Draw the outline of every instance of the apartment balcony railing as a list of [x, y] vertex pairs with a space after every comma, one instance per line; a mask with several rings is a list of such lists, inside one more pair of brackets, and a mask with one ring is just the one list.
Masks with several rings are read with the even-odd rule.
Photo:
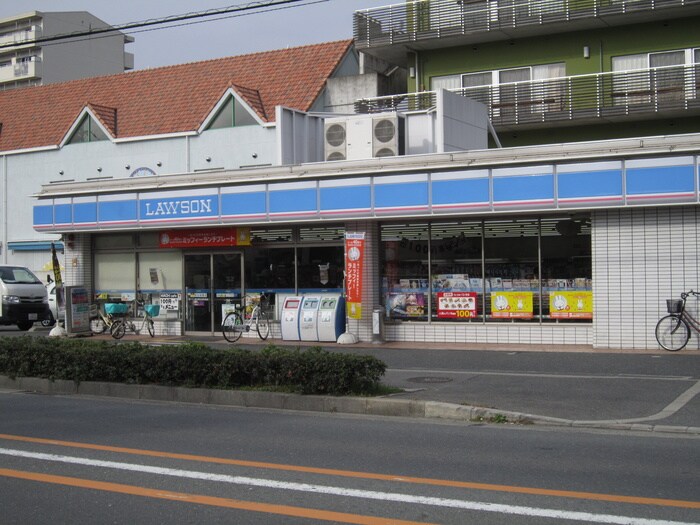
[[[0, 45], [6, 45], [17, 44], [18, 47], [24, 45], [30, 45], [25, 42], [31, 42], [42, 36], [42, 31], [40, 27], [31, 27], [33, 28], [20, 29], [13, 32], [9, 32], [0, 37]], [[8, 52], [8, 49], [3, 50]]]
[[35, 61], [27, 61], [8, 65], [0, 68], [0, 83], [10, 83], [14, 82], [40, 78], [42, 74], [41, 62]]
[[[566, 121], [589, 121], [635, 119], [640, 120], [662, 116], [700, 114], [700, 64], [690, 66], [671, 66], [640, 70], [586, 75], [456, 89], [449, 90], [487, 105], [489, 118], [496, 128], [507, 129], [557, 124], [566, 125]], [[404, 112], [426, 110], [436, 106], [436, 92], [420, 92], [399, 95], [362, 99], [355, 102], [355, 112], [360, 113], [373, 113], [389, 111]]]
[[418, 0], [357, 11], [354, 14], [354, 38], [358, 48], [367, 50], [372, 48], [426, 41], [450, 37], [477, 36], [484, 33], [504, 31], [504, 37], [516, 37], [518, 28], [531, 33], [535, 26], [552, 26], [549, 30], [567, 31], [572, 29], [571, 23], [597, 22], [628, 18], [634, 16], [636, 20], [646, 12], [654, 19], [673, 9], [696, 12], [700, 6], [700, 0]]

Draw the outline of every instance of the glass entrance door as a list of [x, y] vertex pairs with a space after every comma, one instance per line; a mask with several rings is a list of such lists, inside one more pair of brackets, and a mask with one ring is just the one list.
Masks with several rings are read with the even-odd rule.
[[213, 331], [221, 333], [220, 329], [224, 315], [224, 311], [228, 312], [234, 307], [231, 305], [240, 305], [242, 300], [242, 257], [240, 253], [229, 253], [225, 254], [216, 254], [212, 255], [212, 262], [213, 274], [212, 278], [214, 299], [213, 304]]
[[215, 254], [188, 254], [184, 255], [185, 267], [185, 293], [186, 301], [185, 324], [185, 331], [190, 333], [194, 332], [215, 333], [219, 331], [224, 310], [240, 303], [242, 295], [242, 255], [238, 253], [217, 253]]

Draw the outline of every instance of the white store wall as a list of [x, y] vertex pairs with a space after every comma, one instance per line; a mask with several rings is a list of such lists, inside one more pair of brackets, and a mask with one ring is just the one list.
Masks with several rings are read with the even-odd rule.
[[[658, 349], [654, 331], [659, 319], [666, 314], [666, 299], [679, 299], [681, 292], [700, 289], [700, 208], [696, 206], [671, 206], [660, 208], [650, 208], [596, 211], [592, 217], [593, 291], [594, 299], [594, 346], [602, 348], [637, 348]], [[698, 302], [696, 298], [687, 302], [688, 310], [697, 318]], [[700, 338], [692, 334], [687, 348], [700, 349]]]

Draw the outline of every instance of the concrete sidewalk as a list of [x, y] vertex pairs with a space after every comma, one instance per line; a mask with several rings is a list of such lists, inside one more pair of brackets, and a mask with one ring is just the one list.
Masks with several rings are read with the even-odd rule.
[[[700, 350], [688, 350], [672, 353], [661, 350], [597, 350], [590, 346], [528, 345], [498, 345], [451, 343], [400, 343], [341, 345], [330, 343], [291, 342], [272, 339], [263, 342], [256, 338], [244, 338], [234, 346], [258, 350], [270, 344], [293, 347], [321, 346], [329, 351], [373, 355], [386, 363], [388, 369], [382, 383], [402, 389], [402, 393], [380, 398], [340, 398], [255, 392], [213, 392], [144, 385], [104, 385], [84, 383], [75, 388], [64, 384], [65, 393], [104, 395], [142, 399], [228, 404], [238, 406], [445, 419], [470, 422], [535, 424], [682, 433], [700, 435]], [[186, 341], [197, 341], [218, 348], [234, 347], [221, 337], [126, 336], [122, 341], [137, 340], [146, 344], [177, 344]], [[2, 382], [4, 388], [31, 389], [26, 379], [23, 384]], [[41, 387], [56, 393], [56, 384]], [[112, 340], [107, 334], [99, 339]]]

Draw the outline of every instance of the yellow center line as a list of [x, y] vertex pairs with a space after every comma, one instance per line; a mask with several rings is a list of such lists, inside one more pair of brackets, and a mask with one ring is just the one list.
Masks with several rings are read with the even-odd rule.
[[90, 480], [77, 478], [37, 473], [0, 468], [0, 476], [52, 484], [124, 494], [143, 497], [226, 508], [326, 521], [362, 525], [430, 525], [423, 522], [406, 521], [389, 518], [376, 517], [282, 505], [269, 504], [232, 499], [146, 488], [137, 486]]
[[246, 467], [283, 471], [298, 472], [350, 478], [396, 482], [476, 490], [544, 496], [647, 505], [700, 509], [700, 501], [693, 501], [620, 495], [516, 486], [447, 480], [428, 478], [399, 476], [375, 473], [339, 470], [223, 458], [119, 447], [4, 434], [0, 434], [0, 439], [23, 442], [134, 455]]

